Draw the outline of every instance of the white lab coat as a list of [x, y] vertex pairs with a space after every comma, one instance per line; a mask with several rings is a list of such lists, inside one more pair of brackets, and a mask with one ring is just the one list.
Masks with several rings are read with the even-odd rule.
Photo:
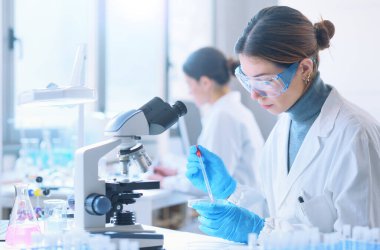
[[233, 178], [243, 185], [257, 186], [257, 171], [262, 149], [264, 144], [264, 140], [257, 123], [253, 115], [241, 102], [241, 97], [239, 92], [235, 91], [231, 91], [216, 101], [207, 112], [202, 120], [202, 131], [198, 139], [198, 143], [219, 156], [223, 161]]
[[[202, 130], [197, 143], [220, 156], [230, 173], [239, 183], [253, 187], [257, 187], [257, 173], [258, 165], [264, 143], [263, 137], [253, 115], [240, 101], [240, 93], [236, 91], [232, 91], [217, 100], [214, 104], [210, 105], [208, 110], [203, 114], [202, 125]], [[177, 190], [198, 195], [204, 195], [203, 191], [198, 193], [184, 175], [186, 168], [179, 169], [180, 174], [176, 176], [167, 177], [161, 182], [161, 186], [166, 189]], [[252, 208], [248, 204], [247, 207]]]
[[[380, 125], [365, 112], [341, 97], [336, 90], [332, 90], [323, 106], [320, 114], [311, 127], [304, 140], [295, 159], [289, 174], [287, 173], [288, 140], [290, 121], [289, 115], [284, 115], [278, 122], [269, 137], [264, 148], [262, 162], [260, 166], [260, 187], [267, 204], [270, 218], [266, 219], [264, 233], [273, 230], [289, 230], [308, 227], [318, 227], [322, 233], [340, 229], [344, 224], [380, 227]], [[243, 197], [253, 200], [260, 200], [256, 194], [249, 195], [244, 187], [239, 187], [231, 198], [236, 199]], [[299, 197], [303, 197], [304, 203], [299, 202]]]

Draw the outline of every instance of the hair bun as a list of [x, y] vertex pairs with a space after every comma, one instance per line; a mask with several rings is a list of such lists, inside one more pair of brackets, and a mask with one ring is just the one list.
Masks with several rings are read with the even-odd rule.
[[232, 58], [228, 58], [227, 61], [227, 66], [229, 70], [230, 74], [234, 76], [235, 74], [234, 75], [235, 70], [240, 64], [240, 62], [236, 60], [235, 60]]
[[334, 24], [331, 21], [327, 20], [321, 20], [323, 21], [314, 24], [314, 26], [316, 34], [317, 42], [320, 51], [321, 50], [331, 47], [330, 46], [330, 39], [334, 36], [335, 30]]

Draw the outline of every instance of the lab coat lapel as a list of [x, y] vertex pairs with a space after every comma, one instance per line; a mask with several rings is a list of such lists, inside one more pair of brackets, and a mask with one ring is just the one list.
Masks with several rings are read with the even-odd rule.
[[[281, 153], [281, 160], [279, 172], [281, 172], [281, 184], [279, 189], [277, 189], [279, 193], [277, 198], [277, 208], [280, 208], [290, 191], [293, 185], [297, 180], [301, 174], [305, 172], [317, 155], [320, 150], [320, 137], [328, 137], [334, 126], [337, 115], [339, 112], [342, 102], [335, 89], [333, 89], [322, 108], [321, 113], [309, 130], [301, 146], [288, 175], [284, 177], [284, 170], [287, 174], [287, 168], [288, 136], [281, 136], [286, 140], [281, 142], [280, 147], [283, 147]], [[288, 135], [289, 134], [290, 118], [286, 127]]]
[[299, 150], [289, 173], [287, 173], [288, 145], [288, 135], [286, 138], [286, 142], [282, 142], [283, 146], [286, 150], [282, 153], [286, 156], [280, 158], [284, 158], [281, 167], [281, 180], [282, 184], [279, 190], [278, 203], [278, 208], [281, 207], [291, 188], [294, 183], [298, 178], [307, 168], [315, 157], [318, 152], [320, 148], [320, 145], [318, 137], [314, 130], [316, 130], [315, 126], [312, 126], [306, 136]]
[[288, 173], [287, 169], [288, 149], [288, 143], [289, 133], [290, 121], [289, 117], [286, 117], [281, 129], [281, 135], [278, 140], [277, 149], [277, 155], [278, 155], [276, 164], [277, 170], [275, 173], [276, 177], [274, 183], [274, 190], [276, 190], [274, 195], [277, 196], [276, 201], [278, 208], [284, 196], [286, 196], [287, 191], [285, 190], [287, 186]]

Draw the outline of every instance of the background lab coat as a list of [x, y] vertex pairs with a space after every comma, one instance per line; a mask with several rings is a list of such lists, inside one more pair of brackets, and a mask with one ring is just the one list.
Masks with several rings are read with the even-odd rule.
[[[380, 126], [376, 121], [362, 110], [342, 98], [335, 89], [332, 89], [318, 117], [307, 134], [288, 175], [287, 168], [287, 154], [290, 119], [286, 114], [279, 120], [268, 139], [263, 154], [262, 163], [260, 167], [260, 186], [267, 203], [271, 219], [268, 219], [264, 231], [271, 231], [271, 227], [282, 230], [288, 230], [303, 227], [316, 226], [323, 232], [329, 232], [340, 229], [344, 224], [380, 227]], [[247, 193], [243, 196], [238, 192], [244, 189], [240, 186], [231, 197], [237, 199], [237, 195], [246, 199], [256, 199]], [[304, 204], [297, 201], [300, 196], [304, 198]]]
[[[209, 107], [202, 120], [202, 131], [198, 139], [198, 143], [221, 157], [231, 175], [241, 184], [256, 187], [257, 179], [254, 175], [257, 175], [258, 163], [264, 142], [262, 135], [253, 115], [240, 101], [240, 92], [232, 91], [222, 97]], [[183, 166], [179, 171], [182, 173], [176, 176], [166, 177], [161, 183], [162, 188], [173, 189], [185, 192], [204, 195], [204, 192], [198, 192], [187, 179], [184, 175], [186, 168], [186, 161]]]
[[241, 184], [246, 185], [256, 186], [257, 173], [259, 161], [264, 143], [260, 130], [253, 115], [241, 102], [241, 97], [239, 92], [231, 91], [216, 101], [207, 112], [202, 120], [202, 130], [197, 142], [219, 156], [223, 161], [230, 174]]

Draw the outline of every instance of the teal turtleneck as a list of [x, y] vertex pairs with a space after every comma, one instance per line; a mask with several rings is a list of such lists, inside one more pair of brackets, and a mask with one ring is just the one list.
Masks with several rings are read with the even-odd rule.
[[318, 116], [324, 103], [328, 96], [331, 90], [331, 87], [325, 84], [320, 78], [319, 71], [315, 77], [311, 85], [308, 89], [300, 98], [287, 112], [289, 114], [291, 121], [289, 133], [288, 150], [288, 172], [289, 172], [296, 156], [308, 131]]

